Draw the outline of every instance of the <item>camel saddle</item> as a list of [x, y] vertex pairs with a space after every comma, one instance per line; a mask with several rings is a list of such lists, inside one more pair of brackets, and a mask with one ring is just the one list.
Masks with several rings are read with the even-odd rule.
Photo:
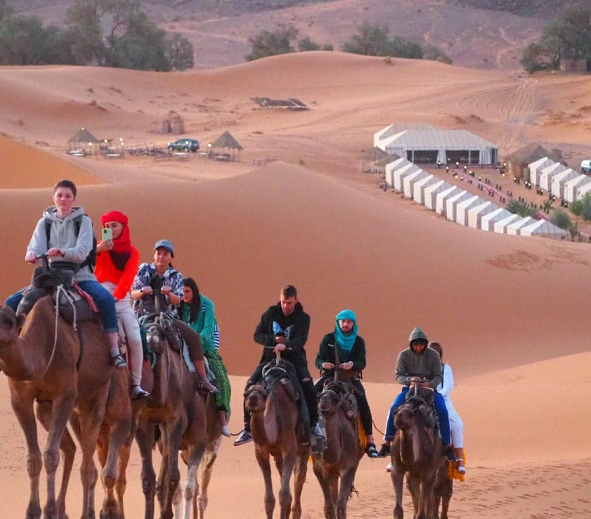
[[434, 391], [428, 388], [418, 387], [416, 393], [412, 393], [412, 388], [406, 393], [405, 404], [409, 404], [422, 413], [426, 424], [430, 424], [435, 430], [436, 436], [441, 437], [438, 415], [437, 415], [434, 404]]
[[23, 297], [17, 309], [17, 315], [27, 315], [38, 300], [47, 295], [51, 296], [54, 304], [58, 307], [60, 314], [65, 321], [69, 323], [92, 320], [99, 321], [100, 317], [98, 310], [93, 310], [96, 306], [92, 298], [75, 283], [74, 276], [76, 272], [75, 265], [68, 262], [54, 262], [48, 267], [37, 267], [33, 274], [32, 283], [23, 293]]
[[302, 442], [306, 443], [310, 441], [310, 431], [309, 414], [305, 399], [294, 367], [289, 361], [282, 359], [278, 362], [275, 358], [263, 366], [261, 384], [266, 389], [268, 394], [272, 393], [274, 387], [277, 383], [281, 383], [285, 389], [289, 397], [297, 404], [299, 416], [296, 433]]

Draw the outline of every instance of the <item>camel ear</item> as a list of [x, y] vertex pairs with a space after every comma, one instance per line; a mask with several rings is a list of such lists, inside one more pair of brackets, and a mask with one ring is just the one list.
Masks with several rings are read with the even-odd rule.
[[18, 330], [21, 330], [26, 320], [27, 316], [26, 314], [17, 314], [16, 319], [16, 326]]

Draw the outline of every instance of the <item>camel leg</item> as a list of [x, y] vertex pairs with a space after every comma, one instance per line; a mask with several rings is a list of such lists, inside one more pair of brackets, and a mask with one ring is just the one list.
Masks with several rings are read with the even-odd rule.
[[187, 464], [187, 474], [184, 486], [183, 496], [184, 502], [183, 519], [191, 519], [191, 506], [194, 501], [197, 489], [197, 473], [206, 448], [205, 441], [201, 441], [196, 444], [189, 446]]
[[334, 473], [330, 473], [327, 475], [327, 479], [330, 491], [331, 497], [332, 508], [332, 512], [336, 517], [336, 504], [338, 496], [338, 487], [339, 479], [338, 474]]
[[349, 496], [352, 490], [357, 468], [356, 466], [350, 468], [343, 474], [341, 476], [340, 486], [338, 496], [336, 503], [336, 511], [337, 519], [346, 519], [346, 509]]
[[26, 519], [39, 519], [41, 516], [41, 510], [39, 492], [40, 475], [42, 468], [42, 457], [38, 442], [37, 431], [32, 398], [24, 400], [20, 395], [13, 391], [11, 385], [11, 405], [24, 434], [27, 447], [27, 470], [30, 480], [30, 495], [29, 502], [26, 513]]
[[155, 442], [154, 434], [155, 430], [154, 425], [144, 419], [140, 419], [140, 423], [136, 432], [136, 439], [140, 452], [142, 467], [141, 477], [142, 483], [142, 489], [145, 499], [145, 519], [154, 519], [154, 505], [156, 478], [153, 466], [152, 455], [152, 448]]
[[297, 458], [297, 453], [295, 448], [293, 448], [283, 454], [283, 464], [281, 476], [281, 487], [278, 493], [280, 508], [280, 519], [289, 519], [292, 503], [292, 497], [290, 485], [292, 476]]
[[293, 519], [300, 519], [302, 514], [301, 501], [301, 497], [304, 484], [306, 479], [307, 465], [309, 454], [307, 449], [302, 453], [298, 453], [294, 473], [294, 497], [292, 511]]
[[54, 519], [59, 517], [59, 512], [55, 496], [55, 477], [60, 458], [59, 449], [62, 443], [63, 435], [67, 425], [68, 420], [74, 408], [75, 396], [75, 392], [55, 399], [53, 403], [51, 417], [49, 423], [49, 428], [46, 449], [43, 455], [43, 462], [47, 476], [47, 502], [43, 512], [45, 519]]
[[197, 499], [198, 511], [194, 511], [194, 518], [204, 519], [204, 515], [208, 504], [208, 489], [211, 479], [214, 464], [217, 458], [217, 455], [222, 439], [220, 435], [214, 442], [207, 447], [205, 455], [202, 461], [201, 483], [198, 486], [196, 494], [198, 495]]
[[399, 469], [394, 465], [394, 469], [391, 473], [391, 478], [393, 483], [396, 499], [395, 508], [394, 506], [393, 515], [394, 519], [403, 519], [403, 510], [402, 506], [403, 488], [404, 472]]
[[187, 419], [184, 417], [171, 424], [166, 427], [167, 437], [167, 444], [166, 451], [168, 455], [166, 466], [167, 466], [164, 491], [164, 505], [161, 512], [161, 519], [173, 519], [172, 501], [180, 480], [180, 473], [178, 465], [179, 453], [183, 432], [187, 429]]
[[414, 512], [414, 518], [419, 514], [421, 503], [420, 505], [421, 484], [420, 480], [416, 477], [409, 476], [408, 474], [407, 479], [407, 487], [411, 496], [413, 504]]
[[269, 453], [265, 451], [257, 445], [255, 445], [255, 453], [257, 461], [263, 475], [265, 487], [264, 503], [267, 519], [272, 519], [275, 505], [275, 498], [273, 493]]
[[[59, 493], [57, 501], [58, 512], [61, 519], [67, 519], [67, 515], [65, 510], [66, 506], [65, 500], [75, 456], [76, 446], [66, 426], [59, 446], [62, 453], [63, 461], [62, 479]], [[52, 408], [52, 404], [49, 402], [41, 402], [37, 404], [37, 418], [47, 432], [50, 426]]]
[[124, 497], [127, 483], [126, 472], [131, 453], [131, 447], [133, 439], [133, 435], [131, 435], [125, 442], [121, 449], [118, 464], [118, 477], [115, 488], [121, 516], [121, 519], [125, 519], [124, 504]]
[[313, 470], [317, 478], [323, 494], [324, 498], [324, 511], [325, 519], [334, 519], [334, 504], [332, 501], [332, 496], [331, 492], [330, 487], [323, 471], [320, 463], [315, 462], [313, 466]]

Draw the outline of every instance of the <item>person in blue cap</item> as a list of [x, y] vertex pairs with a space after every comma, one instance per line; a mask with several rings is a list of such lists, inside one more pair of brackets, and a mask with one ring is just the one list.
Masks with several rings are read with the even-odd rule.
[[371, 411], [366, 396], [365, 391], [360, 378], [362, 370], [366, 367], [366, 349], [364, 339], [358, 335], [358, 329], [356, 315], [352, 310], [346, 309], [337, 314], [334, 331], [324, 336], [321, 342], [316, 360], [316, 366], [321, 372], [321, 376], [314, 386], [318, 394], [322, 391], [325, 381], [334, 377], [335, 369], [339, 369], [339, 377], [350, 382], [356, 389], [355, 395], [358, 405], [361, 420], [367, 439], [366, 454], [371, 458], [378, 458], [378, 453], [373, 436]]

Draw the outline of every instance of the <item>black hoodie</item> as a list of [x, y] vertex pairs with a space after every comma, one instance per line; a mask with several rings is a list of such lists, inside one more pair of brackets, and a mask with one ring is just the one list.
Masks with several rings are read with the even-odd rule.
[[262, 316], [260, 321], [254, 333], [254, 341], [266, 347], [263, 351], [261, 359], [261, 364], [275, 358], [275, 354], [272, 348], [276, 345], [275, 338], [279, 330], [285, 333], [287, 350], [282, 353], [282, 357], [295, 364], [307, 366], [306, 353], [304, 347], [308, 337], [310, 322], [310, 316], [304, 312], [301, 303], [297, 302], [293, 311], [289, 316], [284, 315], [280, 303], [269, 307]]

